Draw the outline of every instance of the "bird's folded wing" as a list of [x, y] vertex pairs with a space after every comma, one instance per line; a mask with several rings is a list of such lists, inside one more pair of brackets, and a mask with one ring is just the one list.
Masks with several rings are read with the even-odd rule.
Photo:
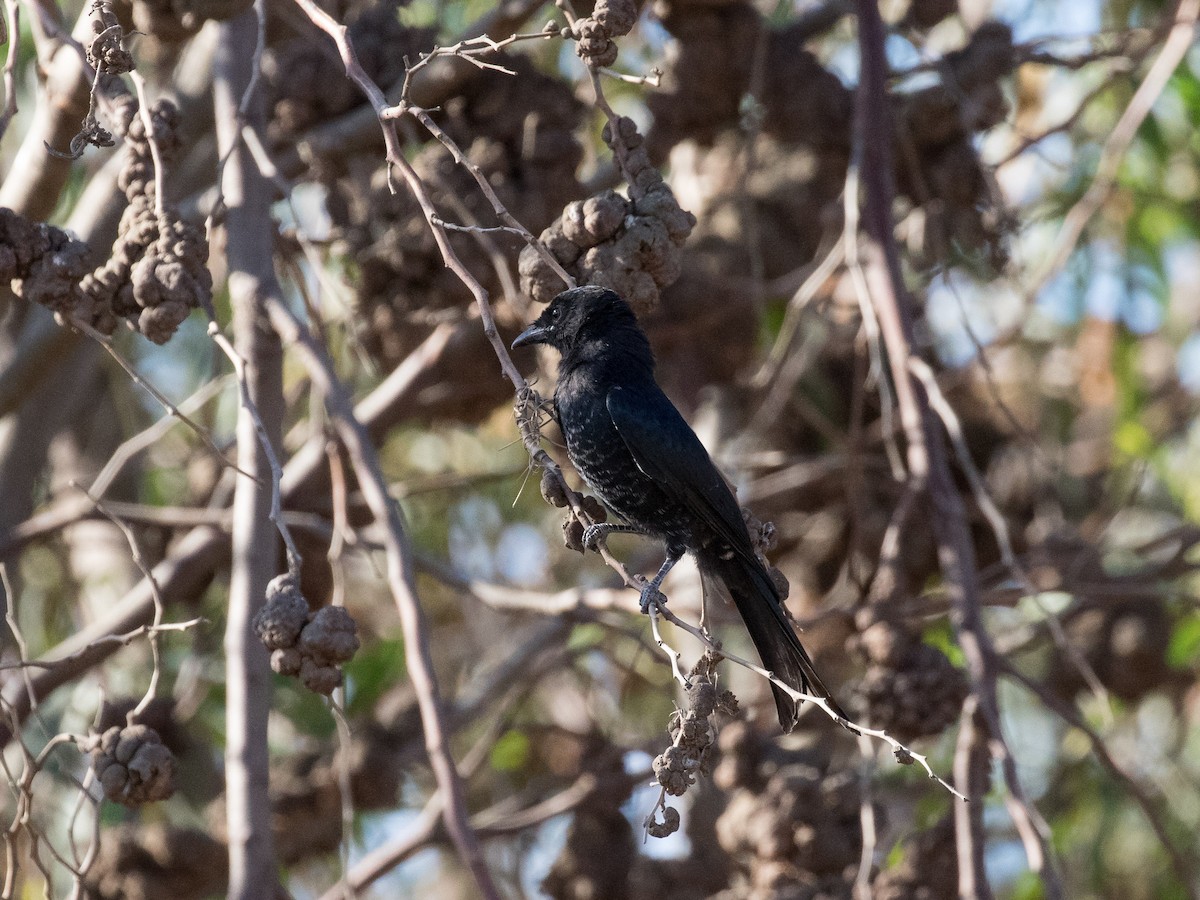
[[740, 508], [719, 471], [696, 435], [671, 402], [655, 384], [645, 389], [614, 387], [607, 393], [606, 404], [610, 417], [640, 470], [657, 484], [664, 492], [687, 508], [741, 555], [753, 556]]

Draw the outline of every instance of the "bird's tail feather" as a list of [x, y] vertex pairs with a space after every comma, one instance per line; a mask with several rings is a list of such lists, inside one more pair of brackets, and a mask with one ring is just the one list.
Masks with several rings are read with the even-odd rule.
[[[785, 683], [803, 692], [824, 698], [838, 715], [847, 718], [817, 673], [810, 657], [801, 644], [783, 611], [779, 595], [765, 568], [736, 556], [725, 560], [714, 554], [701, 554], [698, 561], [706, 596], [716, 591], [732, 598], [759, 654], [764, 667]], [[772, 688], [780, 723], [785, 732], [791, 732], [799, 716], [799, 703], [772, 682]]]

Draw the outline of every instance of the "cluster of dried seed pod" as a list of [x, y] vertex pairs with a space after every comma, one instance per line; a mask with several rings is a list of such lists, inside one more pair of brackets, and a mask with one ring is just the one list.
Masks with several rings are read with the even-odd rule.
[[271, 581], [267, 588], [266, 603], [254, 618], [253, 626], [263, 644], [272, 652], [271, 666], [277, 673], [298, 678], [307, 687], [315, 692], [328, 695], [343, 682], [342, 665], [351, 659], [360, 646], [355, 621], [343, 607], [329, 606], [311, 613], [293, 574], [284, 573]]
[[592, 68], [611, 66], [617, 60], [618, 50], [614, 38], [628, 34], [638, 19], [638, 4], [633, 0], [597, 0], [592, 14], [575, 22], [572, 29], [564, 31], [564, 35], [576, 38], [576, 54]]
[[922, 641], [919, 637], [903, 627], [881, 619], [870, 624], [857, 637], [857, 646], [869, 663], [858, 690], [869, 726], [883, 729], [900, 741], [907, 742], [917, 738], [936, 736], [958, 719], [968, 688], [965, 674], [953, 665], [942, 651]]
[[945, 816], [931, 827], [918, 832], [905, 842], [903, 857], [899, 863], [881, 872], [872, 883], [872, 896], [878, 900], [933, 900], [937, 898], [958, 896], [958, 862], [954, 834], [953, 817]]
[[[125, 139], [127, 159], [117, 181], [128, 200], [109, 259], [80, 281], [82, 296], [68, 313], [105, 334], [111, 334], [122, 318], [153, 343], [166, 343], [194, 308], [211, 305], [212, 277], [207, 267], [208, 244], [202, 228], [182, 220], [172, 204], [157, 201], [158, 184], [165, 181], [165, 175], [156, 179], [154, 152], [135, 98], [127, 94], [115, 100], [115, 126]], [[150, 114], [159, 161], [167, 167], [180, 150], [178, 109], [167, 99], [157, 101]]]
[[738, 866], [729, 896], [820, 898], [850, 898], [861, 847], [861, 795], [857, 778], [851, 771], [829, 772], [828, 759], [815, 750], [786, 750], [765, 739], [746, 722], [735, 722], [723, 729], [718, 742], [720, 757], [713, 774], [716, 785], [732, 794], [716, 825], [717, 840]]
[[[681, 796], [694, 784], [698, 775], [708, 770], [709, 754], [718, 734], [712, 718], [718, 713], [734, 717], [738, 711], [737, 699], [730, 690], [718, 690], [716, 683], [716, 668], [719, 658], [706, 652], [690, 673], [686, 711], [676, 710], [669, 719], [668, 728], [673, 743], [653, 759], [652, 770], [656, 780], [667, 796]], [[657, 808], [646, 822], [647, 832], [653, 837], [665, 837], [679, 829], [680, 821], [679, 811], [663, 804], [661, 808], [662, 820], [657, 819]]]
[[[540, 238], [554, 258], [580, 283], [607, 286], [621, 295], [641, 315], [657, 305], [661, 290], [677, 280], [681, 271], [681, 249], [696, 222], [695, 216], [681, 208], [675, 196], [649, 158], [633, 120], [623, 117], [605, 126], [602, 137], [613, 150], [629, 185], [629, 199], [611, 190], [567, 205], [559, 219], [543, 231]], [[522, 288], [534, 301], [547, 303], [562, 290], [562, 282], [556, 272], [532, 247], [525, 247], [518, 260]]]
[[90, 749], [93, 771], [104, 792], [106, 798], [130, 807], [169, 798], [174, 792], [175, 761], [172, 753], [162, 742], [158, 733], [148, 726], [135, 724], [123, 727], [115, 726], [92, 738]]
[[79, 288], [79, 282], [88, 270], [88, 246], [73, 239], [64, 231], [52, 225], [31, 221], [7, 208], [0, 208], [0, 281], [10, 284], [15, 295], [25, 300], [43, 305], [57, 313], [74, 314], [86, 301]]

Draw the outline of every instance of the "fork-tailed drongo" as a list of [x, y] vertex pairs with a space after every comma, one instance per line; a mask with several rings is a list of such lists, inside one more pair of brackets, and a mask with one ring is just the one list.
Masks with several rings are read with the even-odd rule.
[[[592, 526], [585, 532], [584, 544], [592, 547], [601, 536], [616, 531], [633, 531], [663, 540], [667, 559], [642, 594], [643, 610], [653, 600], [667, 572], [686, 552], [694, 555], [707, 593], [722, 585], [734, 601], [766, 669], [796, 689], [825, 698], [841, 714], [784, 614], [778, 590], [754, 549], [736, 499], [694, 432], [654, 380], [654, 354], [629, 305], [614, 292], [594, 285], [563, 291], [515, 341], [513, 348], [542, 342], [560, 351], [559, 377], [553, 400], [572, 464], [598, 497], [625, 523]], [[798, 703], [772, 684], [780, 724], [789, 732], [798, 718]]]

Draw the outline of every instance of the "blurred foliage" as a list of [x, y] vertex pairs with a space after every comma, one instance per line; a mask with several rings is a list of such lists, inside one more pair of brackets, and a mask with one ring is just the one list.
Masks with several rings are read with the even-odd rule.
[[[887, 3], [898, 129], [897, 226], [920, 336], [1010, 535], [1022, 572], [1009, 571], [960, 465], [991, 631], [1006, 658], [1048, 702], [1004, 679], [1004, 727], [1032, 800], [1046, 820], [1069, 898], [1195, 897], [1200, 885], [1184, 886], [1131, 788], [1098, 762], [1088, 736], [1052, 711], [1057, 702], [1082, 718], [1146, 798], [1194, 874], [1200, 867], [1200, 614], [1196, 608], [1200, 472], [1200, 51], [1192, 47], [1123, 155], [1113, 190], [1055, 277], [1030, 291], [1067, 215], [1093, 182], [1102, 148], [1163, 42], [1161, 24], [1177, 4], [1126, 0]], [[934, 898], [950, 864], [924, 843], [951, 810], [952, 798], [884, 751], [864, 762], [853, 741], [813, 714], [792, 738], [777, 738], [762, 681], [726, 664], [719, 686], [736, 692], [745, 722], [725, 721], [700, 785], [679, 801], [684, 831], [660, 843], [642, 840], [648, 760], [669, 746], [668, 718], [683, 701], [645, 621], [611, 599], [612, 570], [562, 547], [561, 512], [544, 503], [512, 421], [510, 390], [459, 285], [444, 271], [418, 208], [386, 187], [377, 132], [352, 136], [355, 105], [328, 46], [287, 7], [271, 13], [263, 88], [273, 114], [269, 151], [281, 160], [330, 122], [346, 130], [345, 147], [294, 163], [276, 252], [291, 301], [320, 321], [341, 375], [361, 398], [440, 323], [467, 324], [470, 333], [418, 391], [379, 450], [422, 568], [419, 586], [471, 807], [502, 823], [590, 779], [593, 791], [544, 823], [489, 839], [489, 860], [518, 896], [699, 899], [849, 897], [861, 842], [860, 803], [877, 807], [876, 895]], [[614, 68], [632, 76], [663, 68], [662, 87], [604, 80], [611, 104], [639, 123], [652, 159], [699, 223], [683, 252], [683, 274], [645, 317], [666, 385], [760, 518], [775, 521], [791, 607], [819, 664], [856, 716], [876, 715], [859, 689], [867, 665], [883, 665], [861, 641], [867, 611], [934, 653], [910, 655], [964, 669], [924, 506], [903, 526], [893, 588], [881, 597], [880, 546], [902, 488], [890, 474], [885, 421], [850, 272], [840, 264], [803, 306], [793, 294], [840, 238], [857, 54], [852, 17], [840, 15], [802, 35], [790, 29], [826, 3], [670, 3], [644, 10]], [[352, 483], [348, 514], [353, 540], [327, 565], [332, 504], [327, 489], [303, 495], [306, 596], [315, 607], [340, 594], [359, 624], [362, 649], [345, 668], [344, 708], [354, 739], [343, 748], [328, 701], [283, 676], [274, 679], [270, 750], [279, 774], [275, 828], [292, 892], [315, 897], [336, 878], [342, 776], [354, 796], [351, 863], [406, 831], [433, 788], [377, 534]], [[520, 75], [475, 67], [435, 113], [534, 234], [550, 227], [564, 204], [619, 184], [574, 48], [557, 39], [519, 42], [497, 58]], [[101, 808], [102, 832], [115, 842], [119, 823], [165, 823], [222, 837], [225, 563], [201, 597], [166, 597], [169, 620], [204, 616], [200, 627], [164, 637], [159, 696], [172, 699], [165, 726], [180, 732], [180, 795], [153, 809]], [[121, 537], [75, 521], [8, 552], [20, 627], [33, 657], [49, 651], [110, 612], [138, 577]], [[104, 359], [97, 389], [58, 420], [54, 444], [0, 447], [0, 455], [42, 454], [42, 473], [0, 523], [1, 536], [90, 481], [119, 443], [161, 415], [156, 404]], [[345, 1], [328, 5], [347, 24], [372, 75], [401, 72], [397, 47], [452, 42], [496, 6], [485, 0], [426, 0], [378, 5]], [[177, 426], [135, 462], [113, 499], [220, 516], [233, 479], [190, 428]], [[137, 701], [152, 666], [145, 641], [136, 641], [45, 699], [21, 733], [34, 754], [58, 731], [87, 733], [101, 702]], [[161, 349], [126, 333], [116, 344], [178, 402], [224, 367], [197, 320]], [[988, 865], [998, 897], [1040, 898], [1045, 886], [1028, 869], [996, 775], [984, 801]], [[492, 223], [490, 209], [437, 145], [411, 131], [405, 149], [448, 221]], [[513, 285], [519, 241], [491, 233], [508, 285], [475, 235], [454, 234], [453, 245], [492, 294], [506, 338], [537, 310]], [[471, 896], [450, 853], [418, 854], [361, 896]], [[33, 820], [61, 847], [87, 762], [72, 756], [38, 779]], [[201, 221], [217, 167], [208, 125], [197, 106], [176, 200]], [[286, 365], [287, 455], [327, 434], [319, 394], [292, 360]], [[0, 145], [6, 183], [39, 103], [32, 34], [24, 29], [17, 64], [19, 112]], [[65, 224], [116, 150], [88, 152], [61, 188], [53, 220]], [[130, 43], [166, 93], [185, 44], [148, 32]], [[232, 388], [194, 415], [224, 449], [231, 444], [237, 405]], [[96, 869], [122, 874], [132, 896], [191, 896], [103, 854]], [[135, 529], [152, 562], [170, 555], [186, 527], [147, 521]], [[954, 767], [956, 726], [915, 742], [940, 774]], [[635, 571], [654, 571], [658, 548], [620, 537], [611, 546]], [[1006, 69], [972, 42], [997, 20], [1009, 27]], [[694, 621], [697, 587], [685, 571], [667, 586], [674, 610]], [[708, 623], [733, 652], [749, 652], [729, 610], [712, 608]], [[219, 224], [212, 253], [218, 319], [230, 318]], [[569, 589], [596, 599], [551, 619], [538, 610]], [[530, 356], [518, 361], [548, 395], [554, 366]], [[667, 628], [664, 637], [692, 664], [701, 651], [686, 634]], [[535, 33], [555, 12], [532, 7], [518, 30]], [[763, 798], [795, 815], [768, 829]], [[38, 869], [23, 865], [25, 895], [41, 893]], [[904, 713], [927, 697], [887, 696]], [[1074, 651], [1059, 646], [1049, 616], [1055, 615]], [[545, 446], [566, 458], [551, 424]], [[140, 859], [135, 828], [123, 859]], [[71, 881], [59, 866], [52, 897]], [[948, 90], [947, 59], [962, 67]]]

